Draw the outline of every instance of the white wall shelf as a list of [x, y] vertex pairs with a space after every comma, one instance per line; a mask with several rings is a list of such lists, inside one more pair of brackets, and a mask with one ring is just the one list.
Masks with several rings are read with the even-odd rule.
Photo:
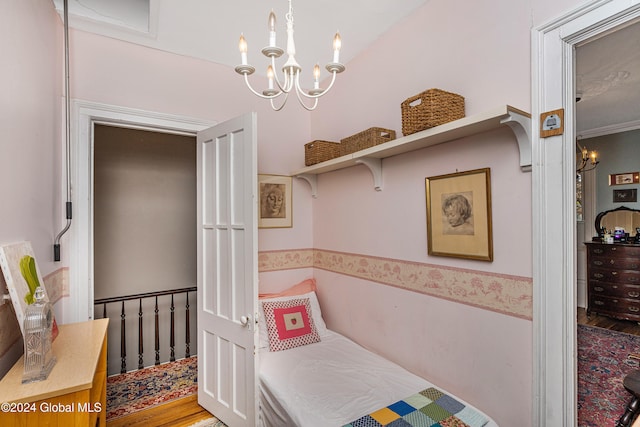
[[508, 105], [504, 105], [489, 111], [460, 119], [387, 142], [353, 153], [303, 168], [292, 173], [297, 178], [305, 179], [311, 186], [312, 196], [317, 198], [317, 175], [361, 164], [367, 166], [373, 175], [374, 187], [377, 191], [382, 191], [382, 159], [393, 156], [451, 141], [498, 128], [502, 126], [508, 126], [514, 132], [520, 153], [520, 165], [523, 172], [531, 171], [531, 115]]

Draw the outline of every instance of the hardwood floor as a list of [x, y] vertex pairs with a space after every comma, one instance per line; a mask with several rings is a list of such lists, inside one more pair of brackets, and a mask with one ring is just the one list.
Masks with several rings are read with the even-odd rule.
[[578, 308], [578, 324], [582, 324], [623, 332], [640, 336], [640, 325], [636, 321], [618, 320], [605, 316], [593, 314], [587, 319], [586, 310], [582, 308]]
[[212, 417], [212, 415], [197, 403], [197, 395], [192, 395], [152, 408], [141, 411], [110, 421], [106, 423], [107, 427], [187, 427], [199, 421]]

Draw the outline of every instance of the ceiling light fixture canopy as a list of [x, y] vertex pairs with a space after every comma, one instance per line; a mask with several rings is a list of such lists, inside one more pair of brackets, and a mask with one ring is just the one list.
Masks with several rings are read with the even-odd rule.
[[[338, 73], [345, 71], [345, 66], [339, 62], [339, 54], [341, 47], [341, 38], [339, 32], [335, 34], [333, 42], [333, 61], [327, 64], [325, 68], [333, 75], [329, 86], [325, 89], [320, 88], [319, 84], [320, 74], [320, 68], [317, 63], [313, 68], [314, 88], [307, 90], [302, 89], [300, 85], [300, 76], [302, 68], [295, 59], [294, 24], [292, 5], [293, 1], [289, 0], [289, 10], [286, 15], [287, 27], [287, 47], [286, 51], [288, 58], [282, 68], [284, 80], [280, 80], [275, 72], [276, 66], [275, 60], [284, 54], [284, 50], [276, 46], [276, 17], [272, 9], [268, 17], [269, 45], [262, 49], [262, 53], [271, 60], [267, 68], [268, 88], [261, 93], [253, 89], [247, 77], [255, 72], [255, 68], [247, 63], [247, 42], [242, 33], [240, 37], [239, 48], [241, 55], [241, 64], [235, 67], [235, 72], [244, 75], [245, 83], [254, 94], [262, 98], [269, 99], [272, 107], [276, 111], [281, 110], [286, 103], [290, 92], [294, 91], [301, 105], [309, 111], [314, 110], [318, 104], [318, 98], [327, 93], [332, 87]], [[275, 106], [274, 99], [283, 96], [282, 104]], [[311, 105], [307, 105], [307, 100], [312, 101]]]
[[590, 151], [585, 147], [581, 146], [579, 142], [576, 141], [576, 144], [581, 154], [580, 162], [576, 169], [576, 173], [586, 172], [595, 169], [599, 163], [596, 151]]

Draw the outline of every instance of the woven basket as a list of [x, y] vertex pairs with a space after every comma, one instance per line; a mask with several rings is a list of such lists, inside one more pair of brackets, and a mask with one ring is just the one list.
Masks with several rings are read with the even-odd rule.
[[429, 89], [419, 94], [409, 98], [401, 103], [402, 117], [402, 131], [405, 136], [465, 117], [465, 112], [464, 97], [456, 94], [437, 89]]
[[344, 154], [349, 154], [358, 151], [386, 142], [396, 139], [396, 132], [392, 130], [376, 127], [374, 127], [345, 138], [340, 140], [343, 146]]
[[342, 154], [341, 143], [319, 140], [315, 140], [306, 144], [305, 145], [305, 165], [310, 166], [325, 161], [338, 157]]

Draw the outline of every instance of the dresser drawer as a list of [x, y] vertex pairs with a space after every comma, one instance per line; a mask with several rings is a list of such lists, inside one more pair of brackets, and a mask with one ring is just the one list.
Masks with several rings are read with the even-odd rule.
[[614, 314], [616, 317], [634, 320], [640, 319], [640, 300], [632, 300], [623, 298], [607, 297], [592, 294], [589, 297], [589, 311]]
[[611, 258], [612, 257], [616, 258], [619, 257], [637, 258], [638, 256], [640, 247], [637, 245], [611, 244], [592, 244], [588, 246], [588, 254], [599, 257]]
[[640, 285], [640, 271], [607, 269], [601, 268], [589, 268], [588, 273], [588, 279], [590, 280], [603, 282], [629, 284], [635, 284]]
[[589, 294], [594, 297], [613, 297], [640, 300], [640, 285], [633, 285], [616, 283], [596, 282], [591, 282], [589, 285]]
[[640, 258], [631, 258], [611, 257], [609, 258], [600, 256], [596, 257], [595, 256], [590, 258], [590, 267], [597, 268], [602, 268], [622, 270], [633, 270], [640, 271]]

